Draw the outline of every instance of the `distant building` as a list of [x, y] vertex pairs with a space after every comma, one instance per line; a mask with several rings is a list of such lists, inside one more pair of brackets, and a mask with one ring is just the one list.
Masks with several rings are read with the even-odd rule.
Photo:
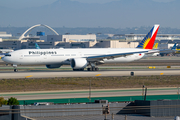
[[21, 47], [21, 41], [4, 41], [0, 43], [0, 49], [20, 49]]
[[54, 41], [55, 43], [55, 41], [70, 42], [89, 42], [90, 41], [95, 42], [96, 40], [96, 35], [94, 34], [88, 34], [86, 35], [47, 35], [47, 41]]
[[63, 41], [59, 42], [60, 41], [54, 43], [56, 49], [57, 48], [70, 48], [71, 47], [71, 43], [69, 42], [61, 42]]
[[91, 41], [87, 42], [55, 42], [55, 48], [91, 48], [96, 44], [96, 40], [95, 42]]
[[[157, 34], [157, 35], [156, 39], [159, 40], [175, 40], [180, 39], [180, 34]], [[125, 34], [123, 35], [114, 35], [117, 36], [125, 36], [125, 39], [128, 40], [142, 40], [145, 36], [147, 34]]]
[[54, 42], [37, 42], [29, 41], [27, 42], [23, 42], [21, 46], [21, 49], [35, 49], [35, 43], [37, 43], [39, 45], [40, 49], [45, 49], [54, 48]]
[[97, 43], [96, 44], [95, 46], [94, 44], [94, 48], [133, 48], [138, 47], [136, 46], [140, 43], [138, 42], [124, 42], [117, 40], [112, 40], [108, 41], [100, 41]]
[[7, 38], [12, 37], [12, 34], [8, 34], [5, 32], [0, 32], [0, 38]]
[[171, 49], [172, 48], [174, 44], [170, 43], [168, 44], [160, 44], [158, 45], [158, 49]]

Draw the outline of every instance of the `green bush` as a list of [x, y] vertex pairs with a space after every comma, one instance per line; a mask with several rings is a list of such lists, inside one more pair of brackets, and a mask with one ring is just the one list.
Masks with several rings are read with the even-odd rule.
[[12, 97], [8, 99], [7, 104], [10, 105], [19, 105], [19, 103], [17, 99]]
[[0, 97], [0, 107], [3, 105], [7, 105], [7, 100], [6, 100], [2, 97]]

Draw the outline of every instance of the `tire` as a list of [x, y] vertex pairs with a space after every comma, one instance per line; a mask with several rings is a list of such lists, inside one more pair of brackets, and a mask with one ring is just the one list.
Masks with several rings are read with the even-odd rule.
[[87, 68], [87, 71], [91, 71], [91, 68]]
[[84, 71], [84, 68], [80, 68], [82, 69], [79, 69], [79, 71]]
[[99, 71], [99, 70], [98, 66], [96, 69], [95, 67], [95, 71]]
[[92, 67], [92, 71], [95, 71], [95, 67]]

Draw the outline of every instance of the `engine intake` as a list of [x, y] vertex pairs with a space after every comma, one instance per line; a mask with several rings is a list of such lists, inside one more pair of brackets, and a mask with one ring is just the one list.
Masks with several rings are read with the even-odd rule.
[[88, 63], [86, 59], [87, 58], [73, 58], [75, 59], [71, 59], [70, 63], [72, 68], [74, 69], [78, 69], [85, 68], [86, 67]]

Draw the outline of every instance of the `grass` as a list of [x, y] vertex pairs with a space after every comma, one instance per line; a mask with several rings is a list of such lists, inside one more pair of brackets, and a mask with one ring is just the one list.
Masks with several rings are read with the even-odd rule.
[[4, 79], [0, 80], [0, 92], [9, 92], [28, 91], [36, 91], [55, 90], [74, 90], [89, 89], [89, 82], [91, 79], [91, 88], [94, 89], [111, 89], [130, 88], [138, 88], [142, 87], [143, 84], [148, 87], [179, 87], [180, 83], [180, 76], [129, 76], [127, 77], [89, 77], [65, 78], [49, 78], [43, 79], [45, 78], [34, 79], [30, 78], [26, 79]]

